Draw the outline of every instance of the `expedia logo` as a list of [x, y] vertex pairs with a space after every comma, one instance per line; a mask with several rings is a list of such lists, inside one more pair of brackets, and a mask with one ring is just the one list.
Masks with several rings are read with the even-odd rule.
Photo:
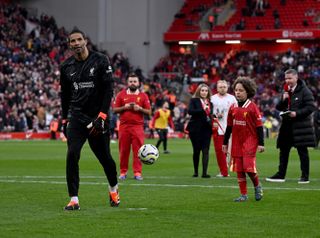
[[282, 33], [283, 38], [313, 38], [314, 36], [314, 35], [313, 31], [303, 30], [302, 31], [284, 30]]

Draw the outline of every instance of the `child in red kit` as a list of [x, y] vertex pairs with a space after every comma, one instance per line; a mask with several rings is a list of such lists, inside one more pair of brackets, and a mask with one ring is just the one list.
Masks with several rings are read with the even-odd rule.
[[263, 127], [259, 110], [256, 104], [250, 100], [256, 93], [256, 85], [253, 81], [246, 77], [238, 77], [233, 85], [234, 92], [238, 103], [231, 106], [228, 115], [226, 132], [224, 137], [223, 148], [224, 153], [228, 153], [228, 141], [232, 132], [231, 163], [230, 168], [232, 172], [237, 172], [237, 175], [241, 196], [233, 201], [238, 202], [243, 202], [248, 199], [247, 190], [246, 174], [248, 175], [253, 183], [255, 191], [255, 200], [260, 201], [264, 195], [258, 177], [256, 166], [256, 152], [262, 152], [265, 150], [264, 146]]

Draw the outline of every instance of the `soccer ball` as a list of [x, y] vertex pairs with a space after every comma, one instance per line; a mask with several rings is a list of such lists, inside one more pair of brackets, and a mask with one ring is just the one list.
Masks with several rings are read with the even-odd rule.
[[149, 144], [145, 144], [141, 146], [138, 152], [138, 156], [142, 163], [149, 165], [153, 164], [157, 160], [159, 156], [159, 152], [157, 148], [153, 145]]

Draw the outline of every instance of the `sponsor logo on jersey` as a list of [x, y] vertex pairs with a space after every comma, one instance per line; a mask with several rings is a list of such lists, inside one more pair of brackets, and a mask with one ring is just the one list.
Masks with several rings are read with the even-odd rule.
[[234, 120], [233, 123], [233, 125], [246, 126], [246, 121]]
[[78, 83], [74, 82], [73, 85], [75, 89], [76, 90], [88, 88], [94, 88], [94, 84], [92, 80], [91, 82], [82, 82]]

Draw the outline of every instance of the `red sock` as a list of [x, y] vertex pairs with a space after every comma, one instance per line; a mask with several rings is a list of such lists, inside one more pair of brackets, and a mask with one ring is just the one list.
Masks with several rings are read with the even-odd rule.
[[253, 183], [254, 187], [258, 186], [259, 184], [259, 179], [257, 173], [248, 173], [248, 174], [250, 178]]
[[247, 195], [247, 190], [246, 175], [244, 172], [237, 172], [238, 184], [239, 184], [240, 192], [243, 195]]

